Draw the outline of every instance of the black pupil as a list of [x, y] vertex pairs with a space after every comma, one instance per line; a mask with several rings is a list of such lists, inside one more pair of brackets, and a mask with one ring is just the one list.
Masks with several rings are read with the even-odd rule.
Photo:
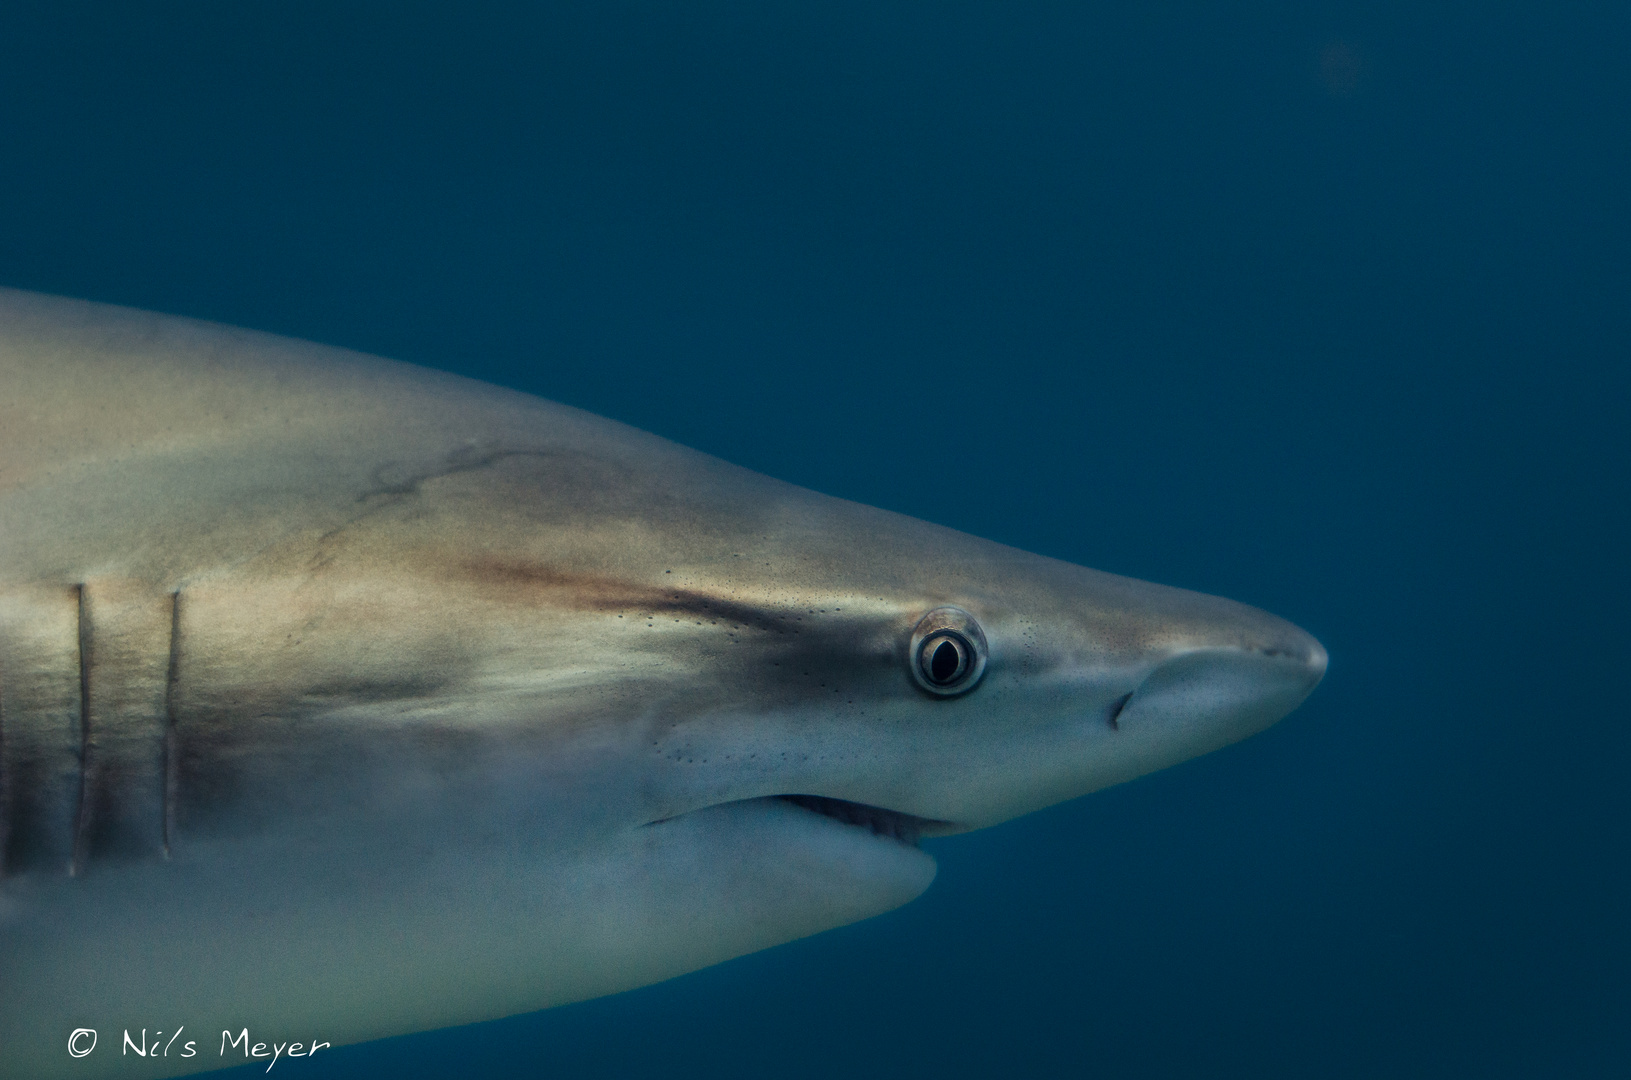
[[957, 673], [961, 662], [960, 651], [951, 640], [943, 640], [935, 649], [931, 657], [930, 668], [931, 678], [937, 683], [945, 683], [951, 681]]

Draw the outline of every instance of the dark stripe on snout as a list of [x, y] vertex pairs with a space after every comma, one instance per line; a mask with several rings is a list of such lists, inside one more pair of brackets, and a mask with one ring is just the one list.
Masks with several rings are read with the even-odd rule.
[[688, 662], [697, 663], [706, 695], [718, 705], [732, 700], [770, 709], [820, 703], [823, 708], [861, 707], [881, 694], [915, 693], [905, 657], [910, 628], [893, 615], [788, 604], [767, 606], [688, 586], [657, 587], [610, 576], [571, 572], [533, 564], [488, 562], [462, 565], [475, 587], [500, 592], [506, 601], [560, 609], [640, 616], [630, 620], [632, 630], [650, 619], [671, 619], [702, 624], [710, 631], [689, 637], [686, 644], [666, 643], [660, 647], [693, 649]]
[[574, 610], [610, 613], [681, 614], [725, 621], [741, 626], [772, 632], [785, 631], [794, 609], [778, 610], [736, 600], [724, 596], [684, 587], [653, 587], [603, 575], [583, 574], [534, 565], [495, 562], [466, 563], [463, 568], [478, 585], [499, 589], [524, 599], [526, 593], [537, 593], [538, 601]]

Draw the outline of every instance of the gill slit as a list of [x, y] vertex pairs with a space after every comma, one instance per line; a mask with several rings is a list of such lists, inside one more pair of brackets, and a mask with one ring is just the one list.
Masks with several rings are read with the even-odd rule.
[[77, 876], [83, 865], [84, 848], [89, 824], [89, 788], [88, 777], [92, 737], [89, 692], [92, 639], [86, 604], [85, 585], [81, 583], [74, 587], [76, 596], [79, 685], [80, 743], [78, 759], [79, 767], [79, 782], [71, 856], [68, 871], [70, 876]]
[[171, 613], [169, 651], [164, 700], [164, 728], [162, 742], [163, 763], [162, 820], [162, 852], [167, 860], [171, 853], [171, 841], [177, 777], [176, 759], [178, 748], [175, 735], [176, 721], [176, 693], [180, 648], [179, 630], [180, 594], [179, 589], [171, 593]]
[[7, 767], [5, 703], [7, 695], [5, 686], [7, 673], [4, 669], [3, 653], [0, 653], [0, 880], [4, 880], [9, 846], [12, 802], [9, 771]]

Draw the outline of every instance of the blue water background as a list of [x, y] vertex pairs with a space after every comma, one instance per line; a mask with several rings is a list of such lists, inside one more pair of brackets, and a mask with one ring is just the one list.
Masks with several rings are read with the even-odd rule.
[[923, 899], [884, 917], [625, 995], [510, 1020], [342, 1049], [276, 1067], [282, 1076], [1133, 1077], [1587, 1077], [1626, 1076], [1631, 1050], [1627, 664], [1631, 363], [1631, 9], [1622, 4], [767, 3], [430, 5], [337, 3], [108, 5], [55, 2], [0, 6], [0, 283], [263, 328], [457, 371], [582, 406], [787, 480], [1094, 567], [1227, 595], [1285, 615], [1322, 637], [1331, 673], [1310, 702], [1277, 728], [1218, 754], [984, 832], [933, 843], [941, 876]]

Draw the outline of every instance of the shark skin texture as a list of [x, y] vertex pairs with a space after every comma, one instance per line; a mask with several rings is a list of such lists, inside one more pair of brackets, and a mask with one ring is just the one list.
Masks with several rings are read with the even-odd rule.
[[271, 335], [73, 300], [0, 289], [0, 1077], [169, 1076], [515, 1014], [633, 988], [896, 908], [922, 893], [936, 869], [916, 840], [981, 828], [1186, 760], [1262, 730], [1294, 709], [1322, 678], [1327, 654], [1304, 630], [1244, 604], [1089, 570], [773, 480], [606, 419], [457, 376]]

